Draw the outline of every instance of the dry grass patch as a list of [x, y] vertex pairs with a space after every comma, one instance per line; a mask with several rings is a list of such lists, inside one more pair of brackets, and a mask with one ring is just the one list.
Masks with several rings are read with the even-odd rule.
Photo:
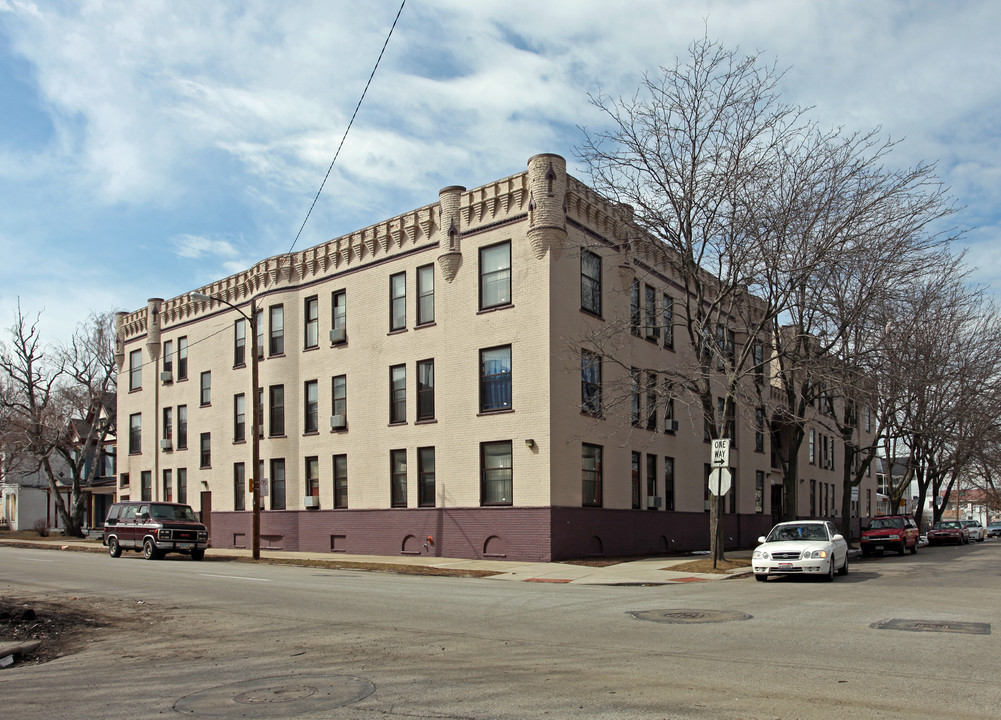
[[741, 558], [717, 561], [715, 569], [713, 566], [713, 560], [710, 558], [702, 558], [684, 563], [669, 566], [661, 569], [677, 572], [714, 574], [726, 574], [734, 570], [750, 567], [751, 563], [751, 559]]

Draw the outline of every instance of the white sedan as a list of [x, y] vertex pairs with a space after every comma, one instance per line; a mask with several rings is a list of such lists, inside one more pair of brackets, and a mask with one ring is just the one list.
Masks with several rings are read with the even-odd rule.
[[975, 520], [961, 520], [960, 523], [964, 526], [968, 528], [970, 541], [984, 542], [987, 535], [987, 531], [979, 521]]
[[833, 523], [821, 520], [804, 520], [780, 523], [774, 526], [767, 537], [762, 536], [758, 540], [760, 544], [754, 551], [752, 558], [752, 568], [756, 580], [763, 581], [774, 575], [809, 575], [818, 576], [828, 581], [832, 581], [836, 572], [842, 575], [848, 575], [848, 545]]

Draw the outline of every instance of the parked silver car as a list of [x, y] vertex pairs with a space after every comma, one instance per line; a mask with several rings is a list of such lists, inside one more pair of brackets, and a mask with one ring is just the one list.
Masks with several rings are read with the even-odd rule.
[[975, 520], [961, 520], [960, 523], [969, 530], [969, 538], [971, 541], [984, 542], [987, 536], [987, 531], [979, 521]]

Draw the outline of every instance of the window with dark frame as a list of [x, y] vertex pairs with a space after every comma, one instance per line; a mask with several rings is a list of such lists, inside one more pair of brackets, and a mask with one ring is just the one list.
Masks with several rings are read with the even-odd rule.
[[165, 502], [172, 502], [173, 495], [172, 490], [173, 480], [172, 476], [173, 474], [171, 469], [164, 469], [162, 472], [162, 497]]
[[245, 463], [241, 462], [234, 463], [233, 481], [234, 503], [234, 511], [246, 511], [246, 493], [247, 487], [245, 471]]
[[258, 360], [264, 359], [266, 346], [264, 341], [265, 337], [264, 316], [264, 309], [258, 309], [255, 315], [256, 338], [257, 354]]
[[168, 449], [171, 449], [171, 444], [173, 433], [173, 409], [170, 407], [164, 407], [162, 411], [162, 439], [168, 442]]
[[479, 249], [479, 274], [480, 310], [508, 305], [512, 303], [511, 282], [511, 241], [507, 241]]
[[674, 457], [664, 456], [664, 509], [672, 512], [675, 508], [675, 475], [674, 462]]
[[662, 297], [662, 322], [664, 333], [664, 347], [668, 349], [674, 349], [674, 343], [673, 298], [665, 293]]
[[332, 377], [332, 405], [333, 415], [341, 417], [342, 421], [346, 424], [346, 375], [340, 375]]
[[348, 506], [348, 495], [347, 454], [339, 454], [332, 457], [333, 473], [334, 509], [346, 509]]
[[305, 496], [310, 497], [319, 497], [319, 461], [317, 456], [307, 456], [305, 459], [305, 473], [304, 484]]
[[186, 405], [177, 405], [177, 428], [176, 445], [177, 449], [187, 449], [187, 432], [188, 428], [187, 411]]
[[152, 501], [152, 471], [141, 471], [141, 501]]
[[285, 458], [270, 460], [271, 479], [270, 496], [270, 510], [284, 510], [287, 508], [286, 489], [286, 473]]
[[129, 392], [137, 391], [142, 389], [142, 349], [129, 352]]
[[139, 454], [142, 452], [141, 441], [142, 437], [141, 432], [141, 413], [137, 413], [129, 415], [129, 455]]
[[200, 374], [200, 406], [207, 406], [211, 404], [211, 371], [205, 371]]
[[200, 434], [200, 456], [199, 454], [201, 468], [207, 468], [211, 467], [211, 432], [205, 432]]
[[436, 503], [435, 447], [421, 447], [417, 449], [418, 459], [418, 507], [434, 507]]
[[240, 318], [235, 321], [234, 328], [234, 359], [233, 363], [234, 367], [243, 367], [246, 363], [246, 320]]
[[677, 423], [675, 420], [674, 404], [675, 404], [674, 398], [668, 398], [665, 402], [665, 433], [674, 434], [677, 432]]
[[259, 439], [265, 437], [265, 425], [264, 421], [265, 415], [265, 403], [264, 388], [259, 386], [257, 393], [257, 406], [256, 410], [257, 414], [256, 419]]
[[652, 431], [656, 431], [657, 427], [657, 410], [658, 406], [657, 387], [658, 385], [656, 372], [648, 372], [646, 383], [646, 428]]
[[598, 316], [602, 314], [602, 286], [601, 257], [597, 254], [587, 250], [581, 250], [581, 308], [586, 311]]
[[582, 412], [596, 417], [601, 415], [602, 409], [602, 366], [600, 356], [585, 349], [581, 351], [581, 408]]
[[308, 349], [318, 347], [319, 341], [319, 308], [317, 295], [304, 299], [304, 347]]
[[602, 507], [603, 499], [602, 456], [603, 446], [597, 445], [582, 442], [582, 506], [587, 507]]
[[417, 421], [423, 421], [435, 419], [434, 365], [434, 359], [429, 359], [417, 362], [418, 397], [417, 402]]
[[406, 325], [406, 273], [402, 272], [390, 275], [390, 324], [389, 328], [391, 332], [405, 329]]
[[417, 268], [418, 299], [417, 310], [417, 325], [423, 325], [435, 323], [434, 264], [429, 264]]
[[630, 295], [630, 330], [633, 335], [640, 336], [641, 332], [640, 328], [641, 322], [640, 291], [640, 285], [638, 280], [634, 279], [631, 284]]
[[273, 385], [269, 387], [269, 435], [273, 437], [285, 436], [284, 397], [284, 385]]
[[755, 474], [755, 512], [760, 514], [764, 512], [764, 498], [765, 476], [765, 471], [757, 470]]
[[512, 374], [511, 345], [497, 347], [480, 350], [480, 412], [489, 412], [512, 409]]
[[304, 433], [315, 433], [319, 431], [319, 406], [318, 383], [317, 379], [304, 382]]
[[187, 504], [188, 500], [187, 491], [187, 472], [186, 468], [179, 468], [177, 471], [177, 503]]
[[[646, 454], [647, 465], [646, 469], [647, 487], [647, 498], [653, 498], [657, 497], [657, 456], [653, 454]], [[646, 509], [658, 509], [655, 507], [651, 508], [648, 501]]]
[[508, 441], [486, 442], [480, 444], [481, 490], [481, 505], [513, 505], [513, 486], [512, 441]]
[[389, 420], [390, 424], [401, 424], [406, 422], [406, 365], [396, 365], [390, 367], [390, 416]]
[[659, 341], [660, 335], [660, 328], [658, 322], [656, 299], [656, 289], [649, 285], [644, 285], [645, 295], [646, 329], [644, 335], [648, 339]]
[[[167, 340], [163, 342], [162, 350], [163, 360], [162, 372], [169, 375], [172, 375], [173, 369], [173, 340]], [[165, 382], [172, 382], [172, 377], [169, 379], [165, 379]]]
[[279, 356], [284, 354], [284, 309], [282, 304], [274, 305], [269, 308], [269, 356]]
[[186, 380], [188, 376], [188, 340], [186, 336], [184, 337], [179, 337], [177, 341], [178, 345], [177, 356], [177, 381]]
[[332, 323], [331, 328], [333, 332], [334, 342], [338, 342], [340, 338], [346, 339], [346, 290], [340, 290], [332, 292]]
[[391, 507], [398, 508], [402, 508], [407, 507], [407, 454], [405, 449], [396, 449], [390, 451], [391, 473]]
[[641, 453], [634, 451], [631, 454], [631, 505], [632, 509], [639, 509], [641, 506]]
[[246, 439], [246, 410], [245, 395], [241, 393], [234, 396], [234, 442], [244, 442]]
[[641, 392], [640, 369], [632, 368], [630, 372], [630, 422], [635, 427], [640, 427], [641, 421]]

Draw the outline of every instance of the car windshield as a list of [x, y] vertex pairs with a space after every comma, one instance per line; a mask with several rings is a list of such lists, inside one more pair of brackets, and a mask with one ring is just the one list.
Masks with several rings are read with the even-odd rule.
[[896, 517], [890, 517], [888, 518], [874, 518], [870, 524], [870, 529], [881, 529], [894, 528], [898, 529], [904, 527], [904, 522], [902, 518]]
[[976, 527], [979, 525], [978, 521], [970, 520], [965, 520], [960, 522], [967, 527]]
[[824, 525], [817, 523], [802, 524], [782, 525], [774, 527], [767, 538], [765, 542], [791, 541], [800, 540], [823, 541], [829, 540]]
[[151, 517], [155, 519], [170, 520], [195, 521], [194, 514], [190, 507], [182, 505], [153, 505], [151, 511]]
[[946, 522], [940, 522], [935, 524], [934, 529], [958, 529], [962, 527], [958, 522], [954, 521], [948, 521]]

